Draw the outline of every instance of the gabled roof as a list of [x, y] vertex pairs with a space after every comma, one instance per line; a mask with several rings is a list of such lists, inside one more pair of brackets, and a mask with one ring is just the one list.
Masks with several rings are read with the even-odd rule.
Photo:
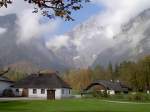
[[124, 86], [121, 82], [116, 82], [104, 80], [98, 80], [96, 81], [95, 81], [88, 86], [85, 90], [87, 90], [93, 86], [96, 85], [102, 85], [103, 86], [108, 90], [122, 91], [128, 91], [128, 88]]
[[0, 76], [0, 81], [13, 83], [14, 82], [8, 79], [8, 78], [4, 76]]
[[60, 78], [57, 74], [58, 73], [41, 73], [37, 74], [32, 74], [25, 78], [15, 83], [14, 86], [16, 88], [51, 88], [49, 89], [58, 88], [70, 88], [70, 86]]

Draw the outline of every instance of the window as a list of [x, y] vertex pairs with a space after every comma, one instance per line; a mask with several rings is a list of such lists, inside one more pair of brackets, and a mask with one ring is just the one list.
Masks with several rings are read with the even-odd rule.
[[41, 89], [41, 94], [45, 94], [45, 89]]
[[19, 92], [19, 89], [16, 89], [16, 92]]
[[33, 94], [36, 94], [37, 93], [37, 89], [33, 89]]
[[71, 92], [70, 89], [68, 90], [70, 95]]
[[64, 94], [64, 89], [62, 89], [62, 94]]

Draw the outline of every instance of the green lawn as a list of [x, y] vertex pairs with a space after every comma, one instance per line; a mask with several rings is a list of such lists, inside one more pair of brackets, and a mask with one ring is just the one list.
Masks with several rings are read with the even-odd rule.
[[0, 112], [150, 112], [150, 104], [130, 104], [124, 103], [126, 104], [114, 103], [108, 102], [100, 100], [92, 99], [81, 99], [79, 100], [65, 100], [47, 101], [1, 101], [0, 104]]

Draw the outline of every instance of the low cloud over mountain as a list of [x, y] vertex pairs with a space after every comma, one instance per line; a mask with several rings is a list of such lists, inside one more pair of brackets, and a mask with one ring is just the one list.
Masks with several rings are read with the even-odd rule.
[[[99, 13], [91, 17], [84, 22], [78, 25], [69, 32], [59, 35], [52, 35], [55, 30], [59, 27], [60, 21], [56, 19], [57, 20], [48, 21], [35, 14], [32, 14], [33, 6], [24, 6], [26, 5], [19, 0], [15, 0], [17, 4], [24, 4], [20, 6], [18, 10], [13, 6], [12, 6], [6, 10], [2, 9], [0, 15], [0, 53], [1, 51], [0, 58], [1, 66], [9, 65], [18, 61], [25, 61], [23, 60], [31, 61], [35, 65], [42, 67], [50, 67], [59, 69], [66, 68], [73, 68], [86, 67], [99, 64], [106, 66], [109, 61], [116, 63], [120, 62], [124, 60], [135, 60], [145, 55], [150, 54], [150, 41], [149, 37], [150, 17], [150, 12], [148, 9], [150, 8], [150, 4], [149, 0], [92, 0], [92, 4], [93, 3], [99, 4], [102, 9]], [[16, 13], [16, 15], [10, 15], [4, 16], [5, 14], [9, 14], [12, 13]], [[30, 17], [27, 19], [25, 18]]]
[[[53, 52], [46, 48], [44, 39], [42, 38], [32, 38], [26, 43], [18, 43], [18, 40], [20, 40], [18, 36], [18, 28], [19, 28], [18, 24], [16, 24], [18, 18], [17, 17], [15, 14], [10, 14], [12, 15], [0, 16], [0, 25], [1, 29], [5, 29], [5, 32], [2, 32], [0, 35], [0, 67], [4, 67], [10, 65], [18, 63], [23, 63], [21, 62], [27, 63], [31, 63], [37, 67], [38, 68], [51, 68], [61, 70], [67, 68], [69, 68], [57, 58]], [[27, 32], [25, 33], [29, 33], [31, 32]]]
[[[115, 47], [119, 48], [119, 44], [123, 46], [124, 44], [128, 45], [129, 44], [133, 44], [141, 37], [137, 37], [132, 41], [134, 42], [130, 43], [126, 42], [126, 43], [118, 41], [119, 40], [114, 39], [115, 36], [122, 33], [122, 26], [126, 25], [132, 18], [136, 19], [138, 14], [142, 13], [144, 10], [149, 8], [150, 6], [150, 2], [147, 0], [142, 0], [144, 1], [138, 0], [131, 0], [133, 1], [127, 0], [93, 0], [93, 4], [94, 3], [100, 4], [103, 8], [99, 13], [85, 22], [77, 26], [71, 31], [70, 32], [63, 35], [57, 35], [53, 38], [50, 38], [46, 45], [47, 45], [49, 49], [53, 50], [55, 54], [59, 56], [61, 54], [68, 58], [76, 67], [87, 67], [92, 65], [95, 60], [97, 61], [100, 54], [104, 53], [108, 48], [110, 49]], [[111, 58], [111, 52], [108, 56], [106, 54], [104, 57], [106, 61], [110, 55]], [[132, 39], [132, 36], [125, 34], [128, 35], [128, 38]], [[122, 52], [124, 51], [120, 50], [118, 50], [117, 53]], [[138, 28], [139, 27], [142, 27], [142, 24], [139, 24]], [[124, 37], [119, 37], [117, 38], [121, 38], [120, 41]], [[127, 50], [127, 47], [123, 48]], [[60, 57], [61, 60], [64, 57]], [[144, 30], [141, 28], [141, 31]], [[137, 33], [141, 32], [140, 31], [138, 32], [137, 30]], [[54, 44], [52, 43], [55, 42]], [[114, 52], [116, 51], [111, 51]]]
[[150, 9], [144, 11], [134, 18], [132, 19], [126, 24], [122, 26], [121, 31], [118, 35], [116, 35], [114, 39], [116, 43], [115, 44], [114, 46], [109, 48], [105, 50], [101, 53], [100, 53], [98, 57], [95, 61], [94, 65], [96, 65], [101, 64], [106, 66], [110, 62], [114, 63], [113, 64], [121, 62], [125, 60], [130, 60], [135, 61], [139, 58], [143, 57], [145, 55], [149, 55], [150, 53], [150, 16]]

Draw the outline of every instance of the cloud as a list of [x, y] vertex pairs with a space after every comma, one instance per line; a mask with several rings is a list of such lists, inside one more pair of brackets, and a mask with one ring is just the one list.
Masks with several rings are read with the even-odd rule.
[[14, 13], [17, 14], [21, 14], [23, 10], [24, 11], [26, 9], [28, 9], [32, 7], [33, 9], [33, 6], [28, 4], [28, 3], [23, 0], [11, 0], [14, 2], [12, 4], [8, 5], [8, 8], [2, 7], [0, 10], [0, 16], [2, 16]]
[[73, 57], [73, 60], [77, 60], [80, 59], [80, 56], [77, 56]]
[[13, 3], [14, 4], [9, 5], [8, 8], [2, 7], [1, 9], [0, 16], [2, 16], [14, 13], [16, 14], [18, 18], [16, 22], [18, 26], [17, 31], [18, 31], [17, 34], [18, 38], [17, 43], [25, 43], [29, 42], [32, 39], [40, 38], [46, 36], [44, 35], [49, 35], [54, 32], [57, 28], [59, 26], [60, 22], [59, 20], [44, 20], [42, 15], [40, 15], [40, 11], [38, 14], [33, 14], [32, 11], [33, 11], [35, 6], [32, 5], [28, 3], [23, 0], [14, 0]]
[[66, 35], [61, 35], [59, 36], [58, 36], [51, 38], [46, 42], [46, 46], [49, 48], [53, 49], [53, 51], [55, 51], [61, 48], [62, 47], [70, 47], [68, 45], [69, 37]]
[[120, 26], [125, 23], [129, 21], [129, 20], [137, 15], [144, 10], [150, 8], [150, 1], [148, 0], [93, 0], [94, 2], [99, 3], [105, 7], [105, 9], [102, 14], [101, 12], [98, 16], [100, 17], [97, 17], [99, 21], [98, 22], [98, 23], [102, 24], [107, 27], [107, 32], [105, 33], [110, 34], [107, 36], [111, 38], [118, 33], [120, 30]]
[[46, 33], [49, 38], [51, 38], [46, 42], [46, 46], [57, 54], [60, 50], [60, 49], [65, 47], [69, 52], [70, 54], [70, 49], [76, 53], [72, 56], [72, 59], [77, 56], [81, 58], [75, 61], [80, 61], [80, 64], [81, 62], [83, 66], [88, 66], [92, 64], [94, 60], [100, 53], [106, 49], [115, 45], [116, 44], [114, 39], [113, 38], [115, 35], [119, 33], [123, 24], [127, 23], [130, 19], [134, 17], [144, 10], [150, 8], [150, 1], [148, 0], [92, 0], [93, 5], [94, 4], [98, 4], [104, 8], [98, 12], [100, 13], [92, 17], [91, 17], [87, 20], [79, 25], [77, 25], [74, 29], [69, 32], [65, 34], [60, 35], [56, 35], [52, 37], [51, 33], [55, 31], [59, 25], [61, 21], [57, 21], [41, 22], [42, 18], [38, 15], [32, 13], [33, 6], [28, 4], [29, 3], [24, 2], [24, 0], [14, 0], [14, 3], [7, 8], [2, 8], [0, 14], [0, 15], [4, 15], [12, 13], [16, 13], [18, 16], [18, 21], [16, 22], [19, 26], [18, 31], [18, 42], [27, 42], [31, 40], [32, 39], [36, 39], [45, 36]]
[[18, 20], [17, 23], [19, 27], [18, 28], [18, 38], [19, 36], [18, 42], [27, 42], [31, 40], [32, 39], [34, 39], [42, 37], [47, 34], [49, 34], [55, 31], [55, 30], [59, 24], [59, 21], [55, 20], [48, 21], [42, 22], [41, 21], [43, 20], [43, 16], [42, 16], [35, 14], [32, 13], [32, 9], [28, 9], [27, 11], [27, 9], [23, 11], [21, 15], [20, 13], [18, 16]]
[[[62, 44], [64, 46], [70, 46], [67, 44], [73, 44], [75, 47], [71, 50], [75, 50], [78, 54], [77, 54], [73, 57], [80, 56], [80, 60], [79, 60], [82, 65], [87, 66], [91, 65], [95, 59], [96, 56], [106, 49], [115, 45], [115, 41], [113, 37], [119, 33], [121, 29], [121, 26], [128, 22], [129, 20], [137, 15], [144, 10], [150, 8], [150, 1], [148, 0], [92, 0], [92, 3], [97, 4], [101, 6], [103, 6], [103, 10], [100, 10], [99, 13], [95, 16], [91, 17], [86, 21], [76, 26], [73, 30], [68, 33], [67, 34], [67, 40], [66, 37], [66, 33], [65, 36], [61, 35], [61, 39], [65, 41], [61, 41], [61, 45], [60, 44], [59, 40], [55, 39], [60, 37], [58, 34], [58, 36], [56, 35], [53, 41], [53, 38], [49, 40], [50, 42], [48, 43], [53, 43], [51, 42], [55, 41], [55, 45], [54, 43], [53, 46], [49, 46], [49, 48], [53, 50], [54, 47], [59, 47], [60, 48]], [[59, 52], [59, 48], [58, 51], [55, 51], [56, 53]]]
[[8, 30], [4, 28], [0, 28], [0, 34], [2, 34], [6, 32]]

